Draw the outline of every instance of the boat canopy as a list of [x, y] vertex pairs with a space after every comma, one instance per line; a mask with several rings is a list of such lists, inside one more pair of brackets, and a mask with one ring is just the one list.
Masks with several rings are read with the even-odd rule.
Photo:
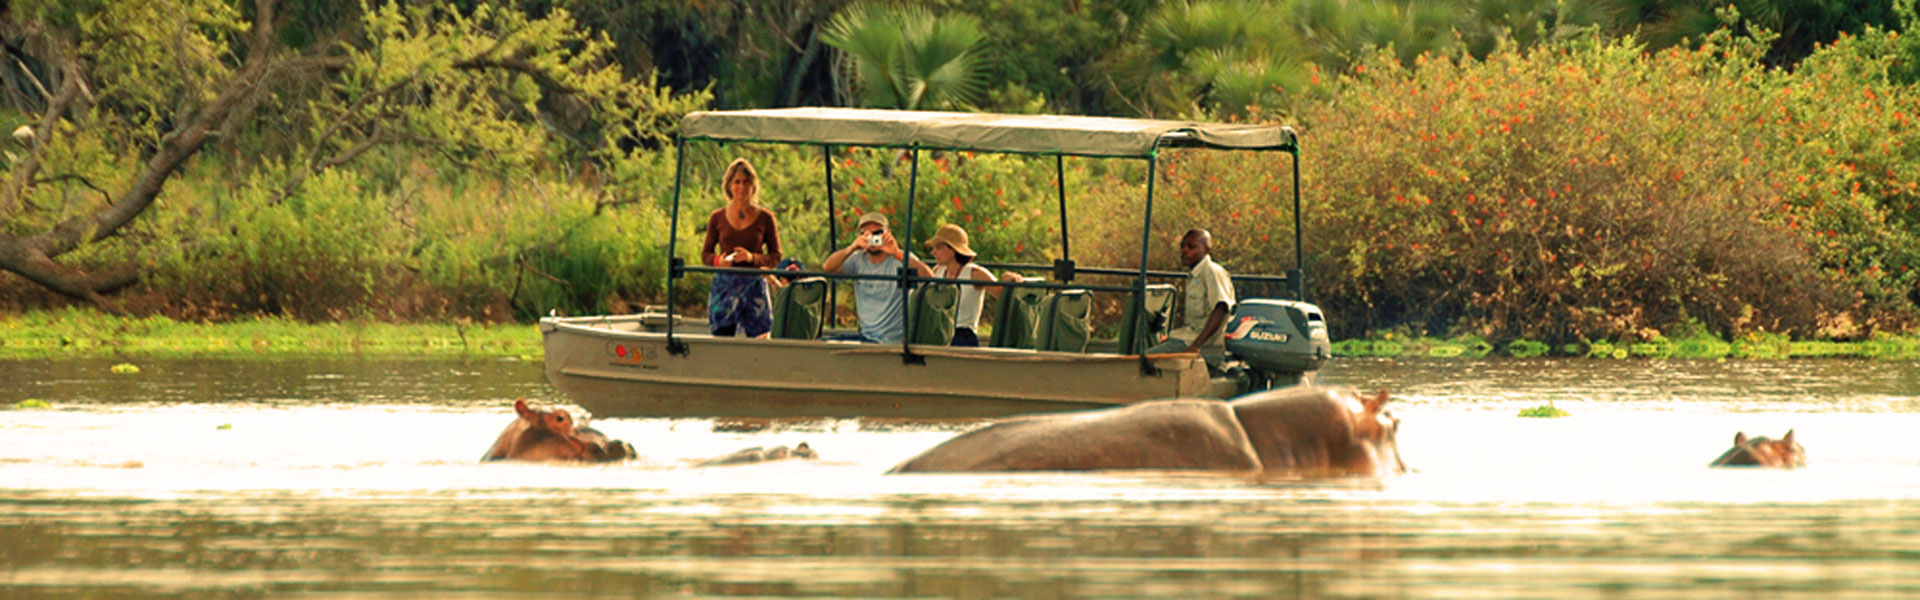
[[1285, 126], [1076, 116], [943, 112], [817, 107], [690, 113], [681, 121], [682, 138], [829, 145], [904, 147], [1034, 154], [1145, 158], [1153, 155], [1158, 147], [1198, 147], [1222, 149], [1296, 151], [1296, 132]]

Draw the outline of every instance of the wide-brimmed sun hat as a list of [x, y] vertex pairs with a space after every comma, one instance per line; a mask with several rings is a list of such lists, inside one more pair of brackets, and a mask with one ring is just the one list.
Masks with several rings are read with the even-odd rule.
[[926, 242], [927, 247], [933, 248], [936, 243], [945, 243], [954, 250], [956, 254], [974, 258], [977, 254], [968, 247], [968, 235], [962, 228], [954, 224], [945, 224], [938, 229], [932, 238]]

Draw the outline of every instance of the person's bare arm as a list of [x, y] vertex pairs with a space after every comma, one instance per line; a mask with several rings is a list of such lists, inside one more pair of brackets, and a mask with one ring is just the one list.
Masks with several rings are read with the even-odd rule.
[[864, 240], [857, 238], [854, 244], [836, 251], [829, 255], [823, 263], [822, 267], [823, 271], [830, 273], [839, 272], [843, 265], [850, 255], [857, 251], [864, 250]]
[[1216, 303], [1205, 325], [1190, 344], [1185, 352], [1196, 352], [1216, 335], [1218, 335], [1224, 324], [1228, 315], [1228, 310], [1225, 302]]
[[[976, 281], [993, 282], [998, 281], [993, 274], [983, 267], [979, 267], [975, 264], [970, 270], [974, 275], [969, 278]], [[973, 286], [979, 290], [984, 290], [989, 289], [987, 285], [980, 284]], [[994, 286], [993, 289], [998, 289], [998, 286]]]
[[908, 263], [920, 277], [933, 277], [932, 269], [916, 256], [909, 254], [905, 256]]
[[[1011, 283], [1019, 283], [1025, 281], [1025, 278], [1018, 273], [1011, 271], [1007, 271], [1000, 277], [999, 281]], [[1003, 291], [1007, 289], [1005, 286], [987, 286], [987, 291], [996, 297]]]

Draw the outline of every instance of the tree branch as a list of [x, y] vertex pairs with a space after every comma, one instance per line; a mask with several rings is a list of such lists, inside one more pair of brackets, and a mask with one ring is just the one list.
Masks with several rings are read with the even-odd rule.
[[271, 17], [275, 0], [257, 0], [252, 39], [262, 44], [251, 49], [242, 67], [233, 74], [212, 102], [191, 114], [177, 127], [162, 137], [160, 144], [125, 191], [106, 208], [90, 216], [79, 216], [66, 220], [47, 232], [25, 240], [32, 248], [50, 259], [69, 252], [83, 244], [110, 236], [129, 223], [149, 206], [163, 189], [166, 182], [181, 165], [200, 150], [219, 127], [223, 126], [235, 108], [258, 90], [265, 75], [273, 65], [269, 43], [272, 39]]
[[34, 185], [49, 183], [55, 183], [65, 181], [77, 181], [82, 185], [100, 194], [105, 201], [109, 203], [113, 200], [110, 192], [96, 185], [88, 178], [82, 175], [76, 174], [63, 174], [45, 178], [37, 179], [33, 181]]
[[67, 105], [78, 95], [78, 73], [68, 75], [61, 86], [59, 94], [52, 99], [33, 132], [33, 144], [23, 162], [15, 169], [14, 176], [0, 196], [0, 215], [10, 215], [41, 167], [41, 161], [50, 140], [55, 133], [58, 122]]

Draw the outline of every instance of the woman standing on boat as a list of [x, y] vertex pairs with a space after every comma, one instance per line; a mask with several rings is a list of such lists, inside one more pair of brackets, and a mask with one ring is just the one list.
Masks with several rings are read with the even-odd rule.
[[[962, 228], [954, 224], [944, 224], [926, 244], [937, 261], [932, 270], [932, 276], [939, 278], [967, 279], [987, 282], [997, 282], [996, 278], [988, 269], [972, 262], [976, 254], [968, 245], [968, 236]], [[955, 331], [951, 342], [952, 346], [978, 347], [979, 343], [976, 332], [983, 301], [984, 285], [963, 285], [960, 289], [955, 319]]]
[[[781, 258], [776, 221], [771, 212], [758, 205], [759, 179], [755, 170], [745, 158], [737, 158], [727, 166], [723, 179], [723, 189], [728, 202], [710, 215], [702, 251], [703, 263], [717, 267], [772, 268]], [[765, 337], [771, 329], [770, 299], [764, 277], [743, 273], [715, 273], [709, 300], [709, 322], [712, 335], [730, 337], [738, 331], [748, 337]]]

